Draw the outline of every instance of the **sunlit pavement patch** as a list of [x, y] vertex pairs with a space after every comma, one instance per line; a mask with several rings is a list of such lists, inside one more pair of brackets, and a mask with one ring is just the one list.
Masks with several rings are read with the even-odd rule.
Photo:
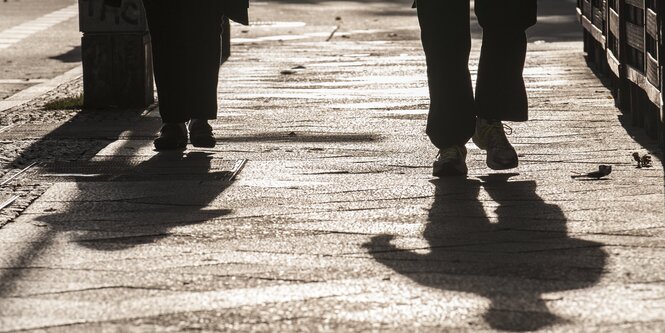
[[292, 41], [316, 38], [329, 38], [336, 35], [341, 36], [363, 35], [380, 34], [384, 34], [393, 32], [396, 30], [417, 30], [418, 26], [411, 26], [392, 29], [369, 29], [363, 30], [337, 31], [338, 27], [336, 26], [330, 26], [327, 31], [317, 32], [308, 32], [300, 34], [291, 34], [267, 36], [262, 37], [244, 38], [232, 38], [231, 42], [234, 44], [242, 44], [266, 42], [287, 41]]
[[49, 81], [45, 79], [0, 79], [0, 84], [30, 84], [43, 83]]
[[364, 102], [360, 103], [334, 104], [329, 105], [330, 109], [345, 110], [388, 110], [395, 109], [412, 108], [417, 105], [412, 104], [414, 103], [402, 102]]
[[76, 4], [43, 16], [39, 18], [8, 29], [0, 32], [0, 50], [8, 48], [17, 43], [34, 34], [48, 29], [54, 26], [77, 16], [78, 14], [78, 5]]
[[[301, 22], [293, 21], [295, 22], [279, 21], [255, 21], [250, 23], [250, 27], [273, 28], [292, 28], [303, 27], [307, 25], [305, 22]], [[244, 26], [239, 24], [235, 23], [232, 25], [238, 27], [242, 27]]]
[[[116, 302], [97, 302], [51, 301], [44, 299], [4, 299], [0, 308], [0, 327], [5, 331], [32, 329], [43, 327], [69, 325], [94, 321], [106, 321], [138, 318], [184, 312], [192, 312], [217, 310], [273, 303], [282, 303], [357, 294], [379, 287], [377, 279], [362, 279], [319, 283], [290, 285], [262, 288], [228, 290], [204, 292], [182, 292], [175, 295], [128, 300]], [[55, 313], [52, 309], [58, 309]]]
[[311, 181], [286, 180], [270, 179], [249, 179], [247, 180], [241, 180], [236, 183], [237, 186], [244, 186], [260, 188], [290, 188], [313, 187], [319, 187], [329, 185], [331, 184], [329, 182]]

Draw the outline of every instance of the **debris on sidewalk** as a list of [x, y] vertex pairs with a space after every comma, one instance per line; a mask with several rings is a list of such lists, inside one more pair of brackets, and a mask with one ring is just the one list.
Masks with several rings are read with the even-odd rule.
[[[339, 31], [340, 27], [339, 25], [336, 25], [326, 40], [326, 42], [327, 42], [331, 41], [337, 32]], [[338, 19], [341, 20], [341, 18]]]
[[641, 156], [639, 152], [634, 152], [632, 155], [634, 160], [637, 162], [637, 168], [650, 168], [653, 166], [652, 161], [652, 157], [648, 154], [643, 155]]
[[298, 65], [293, 67], [292, 68], [280, 71], [280, 74], [285, 75], [292, 75], [298, 73], [298, 71], [303, 70], [307, 67], [304, 66], [302, 65]]
[[612, 171], [612, 166], [608, 165], [599, 165], [598, 170], [599, 171], [595, 171], [584, 174], [572, 175], [571, 178], [576, 179], [580, 178], [587, 179], [594, 179], [599, 180], [609, 175]]

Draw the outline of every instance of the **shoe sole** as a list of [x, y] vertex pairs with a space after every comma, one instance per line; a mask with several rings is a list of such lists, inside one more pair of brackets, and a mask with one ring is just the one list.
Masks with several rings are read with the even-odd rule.
[[186, 149], [187, 142], [178, 142], [174, 144], [168, 143], [161, 143], [155, 140], [154, 145], [156, 151], [165, 151], [182, 150]]
[[[510, 169], [517, 168], [519, 163], [517, 159], [514, 163], [504, 165], [497, 163], [496, 163], [489, 159], [489, 155], [488, 154], [486, 161], [486, 163], [489, 168], [493, 170], [505, 170]], [[487, 147], [484, 143], [479, 140], [474, 136], [472, 138], [472, 142], [480, 149], [486, 152], [487, 154]]]
[[458, 166], [447, 165], [445, 166], [438, 166], [435, 162], [433, 165], [433, 170], [432, 175], [435, 177], [454, 177], [467, 176], [468, 172], [468, 168], [464, 167], [462, 168]]
[[213, 138], [209, 137], [205, 137], [201, 138], [191, 137], [190, 140], [191, 144], [195, 147], [204, 148], [214, 148], [216, 145], [216, 140]]
[[504, 170], [516, 168], [517, 168], [519, 164], [518, 160], [513, 163], [504, 165], [491, 161], [488, 157], [488, 159], [486, 159], [486, 163], [489, 168], [493, 170]]

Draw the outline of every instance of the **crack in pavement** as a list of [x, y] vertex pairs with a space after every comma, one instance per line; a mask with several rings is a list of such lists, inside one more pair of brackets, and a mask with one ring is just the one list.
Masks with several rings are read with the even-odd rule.
[[124, 285], [118, 286], [107, 286], [86, 288], [82, 289], [70, 290], [66, 290], [54, 292], [39, 293], [29, 294], [24, 294], [13, 296], [9, 296], [4, 298], [15, 298], [30, 297], [43, 296], [56, 295], [71, 294], [80, 292], [93, 291], [115, 289], [124, 289], [143, 290], [166, 291], [172, 291], [177, 292], [177, 290], [167, 289], [168, 288], [145, 287], [130, 286]]

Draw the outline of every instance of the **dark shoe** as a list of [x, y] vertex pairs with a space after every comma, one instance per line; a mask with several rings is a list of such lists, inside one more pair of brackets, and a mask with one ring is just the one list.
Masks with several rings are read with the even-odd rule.
[[160, 131], [160, 136], [154, 140], [154, 146], [157, 151], [176, 150], [185, 149], [187, 144], [187, 130], [184, 123], [165, 123], [162, 127]]
[[433, 176], [437, 177], [458, 176], [466, 176], [468, 172], [468, 169], [465, 161], [467, 153], [465, 146], [451, 146], [440, 150], [433, 164]]
[[215, 138], [213, 134], [212, 128], [205, 119], [193, 119], [188, 123], [189, 131], [190, 141], [192, 145], [196, 147], [211, 148], [215, 147], [216, 143]]
[[502, 170], [514, 168], [518, 167], [518, 157], [515, 150], [508, 140], [504, 130], [504, 126], [512, 131], [512, 129], [500, 121], [492, 121], [478, 118], [475, 133], [472, 140], [479, 148], [487, 151], [487, 155], [486, 162], [489, 168], [496, 170]]

